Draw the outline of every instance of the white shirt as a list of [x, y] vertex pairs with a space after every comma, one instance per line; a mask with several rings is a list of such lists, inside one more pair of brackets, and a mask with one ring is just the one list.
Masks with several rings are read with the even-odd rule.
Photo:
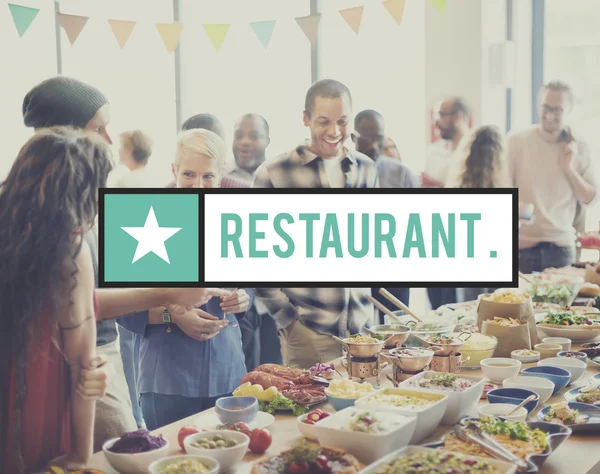
[[453, 162], [453, 156], [454, 152], [451, 142], [446, 140], [439, 140], [427, 147], [425, 169], [425, 173], [435, 180], [442, 182], [445, 182], [451, 165]]
[[324, 159], [323, 160], [325, 168], [329, 182], [331, 188], [344, 188], [346, 184], [346, 178], [342, 169], [341, 163], [345, 156], [335, 157]]
[[[519, 200], [524, 203], [530, 203], [534, 205], [535, 220], [531, 225], [523, 226], [519, 234], [519, 248], [530, 248], [542, 242], [549, 242], [562, 247], [572, 247], [575, 242], [575, 231], [573, 224], [576, 213], [577, 199], [572, 188], [559, 163], [561, 144], [545, 140], [537, 127], [532, 127], [524, 131], [510, 135], [507, 145], [507, 155], [512, 184], [519, 189]], [[598, 181], [586, 146], [578, 141], [578, 154], [575, 158], [575, 168], [587, 182], [597, 187]]]
[[152, 183], [146, 167], [134, 170], [131, 170], [126, 166], [122, 164], [118, 164], [111, 172], [107, 180], [107, 187], [112, 188], [129, 188], [152, 187]]

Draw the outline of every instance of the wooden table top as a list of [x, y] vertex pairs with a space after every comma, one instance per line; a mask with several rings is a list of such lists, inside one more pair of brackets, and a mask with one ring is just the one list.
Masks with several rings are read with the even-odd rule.
[[[600, 473], [600, 434], [596, 435], [572, 435], [562, 444], [558, 450], [549, 457], [540, 470], [539, 474], [573, 474]], [[269, 429], [272, 433], [273, 440], [270, 448], [265, 455], [255, 455], [249, 452], [235, 471], [242, 474], [249, 473], [253, 463], [265, 456], [276, 454], [288, 448], [301, 437], [296, 425], [296, 417], [288, 415], [278, 414], [275, 422]], [[180, 428], [185, 425], [193, 425], [198, 418], [213, 413], [214, 408], [188, 418], [156, 430], [154, 434], [162, 434], [171, 444], [174, 448], [170, 455], [183, 454], [178, 448], [177, 437]], [[586, 384], [590, 377], [600, 372], [600, 368], [589, 363], [587, 371], [580, 381], [566, 387], [563, 391], [549, 399], [545, 405], [564, 400], [563, 393], [573, 388]], [[98, 469], [108, 474], [119, 474], [110, 467], [103, 453], [96, 453], [91, 460], [88, 468]], [[439, 440], [443, 435], [450, 431], [452, 427], [448, 425], [440, 425], [433, 434], [423, 444]], [[479, 376], [483, 377], [481, 370], [463, 370], [463, 375]], [[383, 388], [392, 386], [391, 382], [386, 379], [384, 374], [379, 382]], [[332, 412], [333, 408], [326, 403], [321, 409]], [[537, 410], [528, 418], [534, 421]], [[535, 364], [524, 364], [523, 368]], [[484, 404], [488, 401], [482, 400], [479, 404]], [[341, 374], [346, 373], [341, 369]]]

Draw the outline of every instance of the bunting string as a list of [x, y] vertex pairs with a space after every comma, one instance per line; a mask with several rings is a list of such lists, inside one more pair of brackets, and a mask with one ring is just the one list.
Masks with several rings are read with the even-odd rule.
[[[40, 10], [36, 8], [20, 5], [13, 3], [7, 3], [8, 7], [19, 37], [23, 37], [27, 32], [36, 18]], [[75, 43], [88, 22], [90, 17], [63, 13], [58, 13], [58, 22], [64, 30], [71, 45]], [[166, 49], [170, 53], [175, 51], [179, 44], [184, 25], [175, 21], [170, 23], [159, 23], [155, 24], [156, 29], [161, 38]], [[124, 49], [138, 22], [115, 19], [109, 19], [108, 23], [119, 48]], [[296, 23], [313, 47], [318, 39], [321, 20], [321, 13], [295, 18]], [[277, 20], [267, 20], [248, 23], [257, 39], [265, 49], [269, 48], [276, 26]], [[203, 24], [204, 31], [216, 52], [220, 52], [230, 30], [231, 24]], [[339, 13], [353, 32], [359, 36], [363, 20], [364, 5], [339, 10]], [[402, 24], [406, 4], [406, 0], [382, 0], [381, 4], [395, 21], [398, 25]], [[447, 8], [447, 0], [430, 0], [431, 4], [440, 12], [444, 13]]]

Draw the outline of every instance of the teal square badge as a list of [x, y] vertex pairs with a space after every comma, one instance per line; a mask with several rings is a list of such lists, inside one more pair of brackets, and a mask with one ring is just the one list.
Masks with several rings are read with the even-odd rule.
[[104, 284], [109, 287], [111, 282], [118, 283], [198, 283], [199, 276], [199, 196], [195, 194], [162, 193], [158, 194], [136, 193], [129, 190], [123, 193], [105, 193], [104, 198], [103, 216], [104, 248], [103, 254]]

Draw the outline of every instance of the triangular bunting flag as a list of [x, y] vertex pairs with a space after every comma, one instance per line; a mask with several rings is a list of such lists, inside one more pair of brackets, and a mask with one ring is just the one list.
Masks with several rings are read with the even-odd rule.
[[446, 9], [447, 4], [447, 0], [432, 0], [433, 6], [439, 10], [440, 12], [444, 13]]
[[169, 52], [174, 52], [177, 48], [181, 37], [181, 33], [183, 29], [183, 25], [175, 20], [174, 22], [165, 24], [156, 24], [156, 27], [162, 39], [165, 46]]
[[123, 49], [129, 38], [136, 23], [132, 21], [114, 20], [108, 20], [109, 24], [117, 42], [121, 49]]
[[250, 25], [254, 31], [260, 42], [261, 42], [265, 49], [267, 49], [272, 37], [272, 36], [276, 22], [274, 19], [269, 21], [251, 22]]
[[61, 25], [64, 29], [66, 33], [72, 46], [74, 44], [88, 20], [88, 17], [74, 15], [70, 15], [59, 13], [59, 20]]
[[364, 8], [364, 6], [358, 6], [356, 7], [344, 9], [339, 12], [350, 27], [358, 36], [360, 30]]
[[321, 13], [308, 16], [295, 18], [297, 23], [313, 46], [316, 42], [318, 37], [319, 25], [321, 17]]
[[403, 22], [402, 21], [405, 5], [405, 0], [387, 0], [383, 2], [384, 6], [399, 25]]
[[8, 4], [12, 17], [18, 33], [20, 37], [24, 37], [23, 36], [30, 26], [36, 17], [39, 12], [39, 9], [27, 7], [19, 5], [12, 4]]
[[230, 24], [204, 24], [203, 26], [206, 32], [216, 51], [219, 52], [227, 34], [230, 28]]

